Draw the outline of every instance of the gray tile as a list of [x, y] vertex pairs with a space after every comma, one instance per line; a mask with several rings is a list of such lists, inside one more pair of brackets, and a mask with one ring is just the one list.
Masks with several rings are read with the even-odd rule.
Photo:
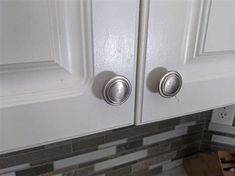
[[62, 175], [65, 176], [87, 176], [92, 174], [93, 172], [94, 174], [94, 170], [93, 166], [89, 166], [89, 167], [77, 169], [68, 171], [63, 173]]
[[189, 144], [195, 141], [197, 141], [201, 140], [202, 136], [202, 134], [200, 133], [195, 133], [197, 134], [182, 136], [184, 137], [179, 137], [172, 141], [171, 144], [171, 149], [176, 149], [182, 146], [183, 145]]
[[163, 171], [169, 170], [176, 167], [181, 166], [183, 163], [183, 159], [177, 159], [179, 160], [175, 160], [170, 162], [163, 165]]
[[0, 174], [11, 172], [13, 172], [24, 169], [30, 168], [30, 164], [28, 163], [24, 163], [26, 164], [23, 164], [15, 166], [2, 169], [0, 169]]
[[21, 154], [7, 157], [0, 158], [0, 169], [2, 169], [8, 167], [15, 166], [20, 164], [27, 163], [37, 160], [41, 160], [48, 159], [48, 158], [52, 159], [57, 156], [69, 153], [71, 153], [71, 145], [68, 144], [68, 145], [61, 146], [48, 149], [39, 150]]
[[210, 110], [208, 111], [206, 111], [198, 113], [188, 115], [184, 116], [181, 116], [180, 119], [180, 123], [182, 123], [194, 121], [202, 121], [207, 122], [205, 121], [210, 121], [212, 113], [212, 111]]
[[140, 147], [142, 146], [142, 139], [138, 139], [138, 140], [131, 141], [127, 143], [123, 144], [117, 146], [117, 152], [120, 153], [126, 152], [129, 151], [136, 150]]
[[100, 150], [99, 150], [92, 152], [68, 158], [60, 160], [54, 162], [54, 168], [56, 169], [60, 169], [66, 167], [83, 163], [98, 159], [109, 156], [116, 154], [116, 146], [108, 148]]
[[104, 144], [104, 137], [102, 136], [100, 137], [99, 137], [88, 139], [86, 141], [86, 139], [72, 143], [72, 147], [73, 151], [82, 150], [92, 147], [97, 146], [98, 148], [98, 145]]
[[175, 157], [176, 157], [177, 153], [177, 151], [174, 151], [167, 153], [156, 156], [149, 158], [146, 159], [138, 162], [132, 165], [132, 172], [135, 173], [133, 172], [138, 172], [142, 170], [144, 170], [148, 168], [152, 165], [155, 165], [164, 161], [169, 160]]
[[207, 125], [207, 128], [210, 122], [210, 120], [206, 120], [202, 119], [197, 121], [196, 120], [197, 124], [205, 124], [206, 127]]
[[52, 158], [49, 157], [49, 158], [42, 159], [33, 161], [31, 162], [31, 166], [35, 166], [44, 164], [45, 163], [49, 163], [54, 161], [61, 160], [67, 158], [68, 158], [79, 155], [92, 152], [95, 151], [97, 151], [97, 148], [87, 148], [89, 149], [73, 152], [61, 155], [56, 156]]
[[36, 167], [35, 167], [28, 169], [16, 172], [16, 176], [35, 176], [45, 173], [53, 171], [53, 165], [51, 164], [47, 164], [45, 165], [40, 166]]
[[202, 118], [206, 121], [208, 121], [209, 120], [210, 122], [212, 115], [213, 110], [212, 112], [212, 110], [208, 110], [208, 111], [201, 112]]
[[215, 142], [225, 144], [234, 146], [235, 148], [235, 138], [227, 137], [226, 136], [212, 135], [212, 140], [210, 141]]
[[187, 127], [183, 127], [183, 128], [176, 129], [171, 131], [166, 132], [151, 136], [147, 137], [146, 136], [143, 140], [143, 145], [145, 146], [153, 144], [159, 142], [169, 139], [173, 138], [187, 134], [188, 127], [187, 129]]
[[96, 164], [97, 163], [99, 163], [107, 160], [111, 158], [115, 158], [117, 155], [118, 154], [110, 156], [99, 158], [101, 159], [97, 159], [83, 163], [79, 164], [78, 167], [81, 168]]
[[177, 151], [177, 155], [176, 158], [173, 159], [178, 159], [182, 158], [187, 157], [196, 153], [199, 152], [201, 143], [201, 140], [197, 140], [199, 141], [195, 141], [189, 144], [188, 144], [181, 146], [181, 149]]
[[202, 153], [206, 152], [211, 151], [211, 141], [202, 141], [201, 145], [200, 146], [200, 152], [204, 152]]
[[45, 146], [38, 146], [40, 147], [35, 147], [31, 148], [18, 151], [8, 153], [2, 154], [0, 154], [0, 158], [8, 157], [13, 156], [14, 156], [22, 154], [26, 154], [30, 152], [33, 152], [41, 150], [45, 148]]
[[133, 138], [147, 134], [152, 133], [158, 130], [158, 125], [155, 123], [151, 124], [150, 124], [138, 126], [132, 126], [128, 128], [124, 128], [119, 130], [114, 130], [113, 133], [109, 134], [105, 136], [105, 142], [110, 142], [125, 138]]
[[56, 172], [52, 172], [47, 174], [43, 174], [39, 176], [86, 176], [90, 175], [94, 173], [94, 169], [93, 166], [88, 166], [90, 167], [81, 168], [77, 168], [63, 169]]
[[150, 176], [153, 176], [162, 172], [162, 166], [158, 166], [160, 167], [156, 167], [154, 168], [149, 170], [147, 174]]
[[180, 118], [180, 124], [194, 121], [198, 121], [201, 120], [202, 116], [202, 114], [200, 113], [195, 113], [197, 114], [193, 114], [182, 116]]
[[61, 175], [69, 173], [74, 172], [74, 171], [79, 169], [79, 168], [76, 164], [76, 166], [67, 167], [62, 169], [51, 171], [53, 172], [49, 172], [39, 175], [42, 176], [55, 176], [59, 175], [63, 176]]
[[225, 144], [218, 143], [212, 142], [211, 141], [210, 148], [211, 146], [211, 151], [227, 150], [234, 150], [234, 146], [229, 145]]
[[106, 176], [106, 174], [104, 173], [100, 174], [96, 174], [91, 176]]
[[235, 127], [227, 125], [225, 125], [214, 123], [210, 123], [209, 126], [209, 130], [212, 131], [216, 131], [225, 133], [234, 134], [235, 134]]
[[123, 164], [136, 160], [143, 158], [147, 156], [147, 150], [143, 150], [141, 151], [136, 152], [129, 154], [125, 155], [112, 159], [96, 164], [95, 165], [95, 171], [99, 171], [113, 167]]
[[119, 169], [112, 170], [106, 173], [106, 176], [131, 176], [131, 166], [124, 166], [126, 167], [117, 168]]
[[199, 124], [192, 126], [188, 127], [188, 132], [189, 134], [201, 132], [201, 133], [205, 130], [207, 125], [205, 124]]
[[156, 167], [152, 169], [146, 169], [132, 174], [132, 176], [153, 176], [162, 172], [162, 166], [158, 166], [160, 167]]
[[204, 131], [202, 139], [203, 140], [211, 141], [212, 136], [212, 132], [208, 131]]
[[[120, 168], [131, 167], [137, 163], [144, 161], [139, 167], [143, 166], [144, 168], [133, 174], [148, 176], [154, 168], [160, 167], [159, 163], [169, 160], [165, 155], [173, 151], [178, 150], [177, 154], [168, 158], [173, 159], [181, 158], [192, 154], [198, 152], [201, 145], [201, 150], [212, 150], [231, 147], [231, 146], [210, 141], [212, 134], [218, 135], [222, 135], [226, 137], [234, 137], [227, 134], [228, 133], [205, 131], [210, 119], [211, 111], [206, 111], [208, 112], [199, 113], [176, 118], [163, 121], [140, 126], [134, 126], [118, 129], [83, 137], [47, 145], [27, 150], [0, 155], [0, 169], [27, 163], [31, 163], [32, 168], [42, 164], [54, 161], [61, 164], [58, 168], [62, 168], [67, 175], [82, 175], [95, 174], [93, 170], [94, 164], [99, 169], [104, 169], [108, 167], [104, 174], [111, 173], [125, 175], [125, 170]], [[96, 150], [108, 149], [116, 146], [117, 151], [108, 155], [103, 155], [95, 154]], [[143, 150], [146, 151], [146, 156], [138, 161], [139, 155], [132, 156], [132, 152], [137, 153]], [[69, 166], [71, 164], [76, 164], [76, 170]], [[71, 173], [63, 167], [70, 168]], [[144, 137], [145, 145], [143, 146], [142, 141]], [[204, 132], [204, 140], [202, 140], [202, 135]], [[163, 155], [166, 158], [158, 158]], [[149, 164], [145, 168], [144, 163]], [[56, 174], [61, 174], [63, 173], [52, 172]], [[96, 174], [102, 174], [101, 171]], [[81, 158], [78, 156], [84, 156]], [[112, 170], [107, 172], [107, 170]]]
[[153, 156], [159, 154], [164, 153], [171, 150], [171, 143], [169, 142], [162, 142], [164, 143], [160, 143], [152, 147], [148, 148], [148, 156]]
[[157, 167], [162, 166], [171, 162], [171, 160], [167, 160], [153, 165], [151, 165], [149, 167], [149, 169], [152, 169]]
[[103, 174], [97, 174], [91, 176], [106, 176], [106, 173], [101, 173]]
[[15, 173], [16, 172], [10, 172], [12, 173], [8, 173], [0, 175], [1, 176], [16, 176]]
[[167, 128], [163, 128], [159, 129], [159, 128], [154, 131], [149, 133], [145, 133], [139, 136], [133, 137], [129, 137], [128, 141], [129, 140], [130, 141], [142, 139], [146, 137], [147, 137], [159, 134], [166, 132], [171, 131], [175, 129], [175, 127], [171, 127], [171, 126]]
[[196, 121], [191, 121], [193, 122], [188, 122], [180, 124], [175, 126], [175, 129], [179, 128], [192, 126], [196, 125]]
[[98, 149], [101, 149], [113, 146], [116, 146], [120, 144], [127, 143], [128, 139], [127, 138], [123, 138], [125, 139], [122, 139], [115, 141], [107, 143], [105, 143], [101, 145], [98, 146]]
[[171, 169], [167, 171], [165, 171], [159, 174], [153, 176], [187, 176], [187, 175], [183, 167], [181, 166], [173, 169]]
[[210, 133], [211, 137], [213, 135], [225, 136], [228, 137], [235, 138], [235, 134], [226, 133], [215, 131], [205, 131], [204, 134], [208, 134], [209, 135]]
[[160, 124], [158, 124], [160, 129], [163, 128], [175, 127], [175, 126], [180, 124], [180, 119], [178, 118], [172, 118], [174, 119], [170, 119], [158, 122]]

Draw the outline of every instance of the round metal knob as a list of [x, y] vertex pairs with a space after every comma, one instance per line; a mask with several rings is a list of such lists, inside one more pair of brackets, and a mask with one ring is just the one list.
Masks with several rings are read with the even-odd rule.
[[182, 78], [180, 74], [178, 72], [174, 71], [168, 71], [161, 79], [159, 85], [159, 92], [162, 97], [168, 98], [173, 97], [180, 91], [182, 84]]
[[122, 76], [116, 76], [107, 81], [103, 89], [103, 97], [106, 102], [111, 105], [120, 105], [126, 101], [129, 97], [131, 93], [131, 85], [128, 79]]

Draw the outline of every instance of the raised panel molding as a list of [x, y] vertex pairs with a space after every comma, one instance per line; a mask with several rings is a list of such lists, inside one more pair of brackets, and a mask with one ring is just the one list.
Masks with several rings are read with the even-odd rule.
[[[24, 58], [18, 59], [23, 61], [20, 63], [8, 63], [0, 62], [0, 108], [45, 101], [62, 98], [77, 96], [82, 94], [91, 84], [93, 80], [94, 74], [92, 39], [92, 9], [91, 0], [67, 1], [47, 0], [48, 10], [48, 16], [50, 23], [50, 34], [51, 56], [50, 58], [33, 58], [31, 63], [28, 57], [25, 62]], [[4, 59], [0, 53], [0, 60]], [[0, 6], [3, 5], [1, 1]], [[40, 35], [36, 33], [33, 35]]]
[[184, 65], [181, 69], [181, 72], [187, 72], [187, 75], [184, 75], [185, 80], [190, 82], [198, 80], [217, 78], [227, 76], [233, 76], [235, 73], [235, 50], [227, 50], [215, 51], [211, 52], [205, 51], [206, 38], [208, 30], [208, 26], [210, 18], [211, 7], [214, 0], [193, 0], [188, 3], [188, 17], [186, 25], [185, 40], [183, 44], [183, 48]]
[[233, 0], [212, 0], [211, 3], [210, 9], [209, 20], [207, 29], [207, 33], [205, 41], [204, 50], [204, 52], [214, 52], [219, 51], [234, 52], [235, 48], [235, 1]]
[[188, 26], [188, 30], [186, 38], [186, 47], [185, 58], [185, 62], [190, 62], [196, 59], [206, 59], [222, 57], [229, 58], [234, 58], [235, 54], [235, 50], [223, 51], [215, 51], [211, 52], [205, 51], [206, 35], [207, 37], [208, 28], [210, 17], [211, 8], [213, 1], [214, 0], [195, 0], [197, 1], [192, 1], [189, 5], [189, 9], [190, 16]]

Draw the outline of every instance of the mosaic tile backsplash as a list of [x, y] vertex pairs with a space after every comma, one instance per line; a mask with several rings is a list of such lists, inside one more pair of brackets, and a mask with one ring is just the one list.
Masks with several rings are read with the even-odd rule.
[[[70, 140], [29, 149], [0, 155], [0, 176], [33, 176], [37, 175], [46, 176], [151, 176], [182, 164], [183, 158], [199, 153], [203, 135], [207, 137], [210, 132], [207, 127], [210, 122], [211, 111], [208, 111], [185, 116], [140, 126], [132, 126], [114, 130]], [[210, 145], [208, 138], [208, 143], [203, 143], [204, 147]], [[206, 133], [204, 134], [205, 129]]]
[[227, 125], [210, 122], [210, 123], [207, 129], [205, 130], [204, 135], [202, 141], [201, 150], [202, 152], [224, 150], [235, 150], [235, 117], [234, 117], [232, 125]]

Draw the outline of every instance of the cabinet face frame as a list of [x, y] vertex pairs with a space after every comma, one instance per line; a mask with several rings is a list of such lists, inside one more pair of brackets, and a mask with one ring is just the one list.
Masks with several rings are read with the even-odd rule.
[[[158, 23], [152, 24], [154, 19], [156, 21], [160, 19], [153, 16], [153, 4], [166, 7], [168, 2], [168, 5], [173, 7], [173, 1], [164, 2], [149, 0], [142, 3], [141, 9], [142, 13], [140, 19], [143, 24], [140, 29], [140, 38], [139, 47], [137, 79], [136, 108], [135, 113], [137, 126], [138, 125], [171, 118], [187, 114], [223, 106], [235, 103], [235, 50], [217, 51], [210, 52], [205, 50], [206, 39], [210, 17], [211, 8], [213, 0], [195, 0], [188, 1], [184, 0], [177, 2], [185, 5], [184, 10], [185, 10], [183, 19], [179, 19], [185, 21], [185, 26], [180, 27], [183, 29], [181, 41], [176, 41], [180, 44], [179, 48], [180, 52], [176, 57], [175, 61], [170, 62], [170, 58], [154, 58], [149, 53], [156, 55], [159, 55], [153, 52], [153, 46], [159, 46], [162, 41], [157, 39], [153, 45], [153, 38], [159, 37], [159, 34], [154, 35], [154, 29], [157, 34], [157, 24], [166, 23], [165, 28], [170, 31], [166, 18]], [[153, 68], [157, 68], [158, 67], [163, 67], [169, 70], [175, 70], [181, 73], [183, 78], [183, 88], [177, 96], [177, 99], [164, 99], [155, 93], [150, 93], [147, 86], [148, 76]], [[190, 89], [198, 91], [199, 95], [193, 97], [192, 93]], [[164, 53], [171, 52], [163, 47], [167, 47], [162, 44]], [[224, 91], [225, 95], [224, 98], [220, 93], [220, 89]], [[176, 16], [183, 16], [179, 10]], [[171, 43], [171, 38], [163, 38]], [[168, 10], [169, 14], [176, 12]], [[203, 103], [200, 106], [200, 97]], [[157, 15], [157, 11], [155, 7], [154, 10]], [[213, 102], [208, 101], [212, 96], [211, 101]], [[163, 31], [163, 27], [159, 29]]]

